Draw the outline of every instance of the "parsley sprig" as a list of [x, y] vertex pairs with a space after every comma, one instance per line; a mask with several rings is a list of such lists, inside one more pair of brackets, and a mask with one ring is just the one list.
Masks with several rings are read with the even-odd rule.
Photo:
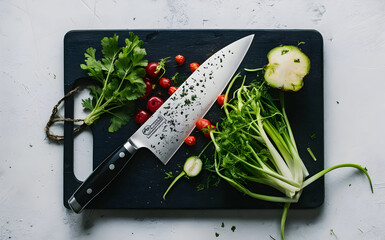
[[135, 33], [130, 32], [129, 37], [125, 39], [125, 46], [120, 47], [118, 43], [118, 34], [110, 38], [106, 37], [101, 40], [103, 58], [100, 60], [96, 60], [96, 49], [91, 47], [86, 50], [85, 57], [85, 64], [80, 65], [82, 69], [87, 71], [89, 76], [96, 81], [96, 84], [89, 86], [91, 98], [81, 100], [84, 108], [91, 110], [90, 114], [84, 119], [85, 124], [90, 125], [99, 119], [104, 114], [108, 114], [112, 115], [109, 128], [109, 132], [115, 132], [130, 120], [134, 111], [134, 106], [133, 101], [144, 95], [146, 86], [143, 79], [146, 73], [144, 68], [149, 62], [143, 58], [147, 55], [145, 49], [141, 47], [143, 43]]

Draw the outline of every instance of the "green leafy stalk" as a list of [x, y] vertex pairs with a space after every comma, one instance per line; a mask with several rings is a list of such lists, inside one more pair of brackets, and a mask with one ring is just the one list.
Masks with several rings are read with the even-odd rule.
[[[296, 143], [293, 132], [292, 131], [290, 123], [286, 113], [285, 107], [285, 103], [284, 92], [280, 92], [280, 102], [282, 111], [282, 115], [284, 119], [285, 125], [286, 123], [287, 133], [290, 137], [290, 141], [289, 139], [286, 140], [292, 148], [292, 151], [291, 151], [295, 158], [294, 161], [301, 166], [303, 173], [304, 177], [306, 177], [310, 174], [309, 173], [305, 165], [301, 159], [300, 158], [297, 148]], [[287, 134], [286, 137], [287, 139]]]
[[373, 193], [373, 187], [371, 179], [366, 169], [361, 166], [357, 164], [347, 163], [343, 163], [345, 164], [339, 164], [328, 168], [323, 170], [318, 173], [307, 179], [303, 182], [302, 188], [304, 188], [323, 176], [327, 173], [335, 169], [347, 167], [352, 167], [357, 169], [364, 173], [368, 179], [372, 193]]
[[281, 240], [284, 240], [285, 239], [284, 235], [284, 231], [287, 217], [287, 214], [290, 207], [290, 203], [285, 203], [283, 210], [282, 216], [281, 219], [281, 227], [280, 225], [281, 233]]
[[[263, 80], [251, 82], [249, 85], [245, 85], [246, 76], [244, 76], [240, 87], [234, 91], [232, 100], [227, 101], [230, 97], [230, 90], [241, 75], [237, 74], [230, 83], [225, 95], [226, 102], [223, 106], [225, 116], [216, 130], [210, 132], [210, 137], [215, 147], [213, 165], [218, 176], [225, 180], [237, 190], [251, 197], [266, 201], [284, 203], [283, 211], [281, 219], [281, 240], [285, 239], [284, 232], [287, 215], [291, 203], [298, 202], [304, 188], [323, 176], [327, 173], [338, 168], [353, 167], [364, 173], [369, 181], [373, 193], [373, 188], [371, 180], [366, 168], [350, 163], [340, 164], [327, 168], [308, 178], [309, 173], [300, 156], [293, 132], [285, 108], [285, 100], [283, 91], [280, 92], [279, 102], [268, 93], [269, 87], [292, 91], [298, 91], [303, 85], [303, 77], [309, 73], [310, 63], [307, 56], [294, 46], [279, 46], [268, 53], [269, 64], [262, 68], [250, 69], [245, 69], [246, 72], [264, 72]], [[283, 196], [272, 196], [258, 193], [258, 184], [266, 185], [276, 189], [281, 192]], [[314, 160], [316, 159], [310, 148], [306, 148]], [[315, 139], [315, 133], [310, 138]]]
[[[298, 202], [304, 188], [334, 169], [346, 167], [352, 167], [364, 172], [369, 181], [372, 192], [373, 190], [372, 183], [367, 170], [359, 165], [349, 163], [337, 165], [326, 169], [306, 179], [309, 174], [300, 156], [285, 108], [284, 95], [280, 95], [280, 101], [275, 101], [268, 92], [268, 87], [262, 82], [255, 81], [246, 86], [244, 77], [241, 86], [234, 91], [232, 99], [223, 105], [225, 116], [215, 130], [210, 132], [210, 138], [215, 147], [213, 165], [218, 176], [226, 181], [237, 190], [253, 198], [271, 202], [285, 203], [281, 220], [281, 239], [284, 239], [284, 230], [288, 211], [290, 204]], [[263, 184], [274, 188], [281, 192], [284, 196], [275, 196], [258, 193], [258, 184]], [[230, 83], [224, 98], [229, 99], [230, 89], [241, 76], [237, 74]]]
[[234, 179], [223, 174], [222, 175], [223, 168], [221, 171], [220, 167], [221, 163], [219, 161], [217, 157], [215, 157], [215, 169], [218, 175], [225, 180], [231, 185], [235, 188], [241, 192], [254, 198], [266, 201], [273, 202], [281, 202], [279, 203], [286, 202], [296, 202], [296, 199], [294, 199], [286, 197], [272, 196], [263, 194], [259, 194], [252, 191], [238, 182]]
[[116, 34], [111, 38], [106, 37], [101, 40], [102, 52], [103, 56], [100, 60], [96, 60], [96, 49], [91, 47], [86, 50], [85, 57], [85, 64], [81, 64], [81, 68], [87, 71], [89, 76], [93, 79], [97, 81], [97, 84], [89, 86], [91, 97], [93, 98], [83, 99], [82, 104], [84, 108], [91, 110], [89, 114], [84, 120], [85, 124], [90, 125], [99, 119], [103, 114], [107, 114], [111, 115], [109, 131], [114, 132], [121, 128], [124, 124], [128, 123], [134, 112], [134, 108], [133, 101], [144, 95], [146, 86], [143, 80], [145, 73], [144, 67], [148, 64], [147, 60], [143, 59], [146, 55], [146, 51], [142, 46], [143, 42], [134, 34], [130, 32], [124, 46], [120, 47], [118, 43], [118, 37]]
[[163, 196], [164, 201], [166, 198], [167, 193], [170, 191], [170, 190], [180, 178], [186, 175], [186, 172], [182, 171], [171, 183], [165, 192]]

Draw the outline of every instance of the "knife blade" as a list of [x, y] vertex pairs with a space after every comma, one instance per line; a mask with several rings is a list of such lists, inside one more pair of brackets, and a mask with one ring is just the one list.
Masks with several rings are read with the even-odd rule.
[[189, 77], [165, 102], [125, 143], [106, 158], [79, 187], [69, 199], [68, 203], [70, 207], [74, 212], [79, 213], [101, 192], [109, 185], [127, 164], [139, 148], [148, 148], [162, 163], [167, 164], [168, 162], [183, 143], [184, 139], [193, 131], [196, 121], [207, 113], [218, 97], [223, 91], [243, 60], [252, 42], [254, 35], [249, 35], [230, 44], [218, 51], [208, 59], [196, 70]]

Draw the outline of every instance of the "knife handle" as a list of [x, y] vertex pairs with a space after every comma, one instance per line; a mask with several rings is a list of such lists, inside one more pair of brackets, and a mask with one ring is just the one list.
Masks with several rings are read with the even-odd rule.
[[79, 187], [69, 199], [68, 203], [71, 209], [76, 213], [80, 213], [92, 200], [95, 197], [107, 187], [118, 175], [123, 169], [135, 153], [137, 149], [135, 146], [128, 141], [124, 145], [117, 149], [104, 160]]

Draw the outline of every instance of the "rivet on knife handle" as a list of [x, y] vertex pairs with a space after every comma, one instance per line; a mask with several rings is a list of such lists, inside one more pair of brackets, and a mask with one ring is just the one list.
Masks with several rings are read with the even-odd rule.
[[126, 165], [135, 153], [137, 149], [129, 141], [119, 148], [103, 161], [85, 181], [81, 185], [68, 201], [68, 203], [72, 210], [77, 213], [80, 213], [88, 204], [95, 197], [105, 188], [113, 181], [118, 174]]

